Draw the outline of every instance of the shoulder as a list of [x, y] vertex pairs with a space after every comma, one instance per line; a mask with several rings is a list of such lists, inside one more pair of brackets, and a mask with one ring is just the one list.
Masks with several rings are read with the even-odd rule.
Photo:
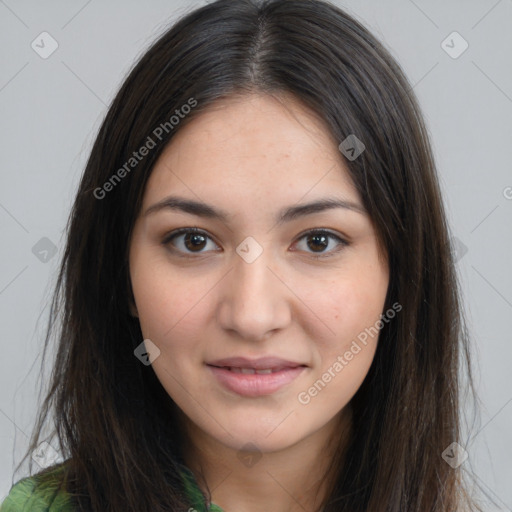
[[[71, 497], [63, 488], [63, 480], [65, 464], [60, 464], [50, 471], [45, 471], [22, 479], [12, 486], [8, 495], [0, 506], [0, 512], [74, 512], [74, 506]], [[204, 497], [198, 485], [194, 475], [186, 466], [182, 466], [180, 472], [185, 484], [186, 492], [194, 510], [198, 512], [206, 511], [204, 504]], [[221, 508], [211, 502], [209, 512], [223, 512]]]
[[72, 512], [73, 510], [71, 499], [62, 487], [63, 465], [60, 465], [51, 471], [24, 478], [19, 481], [12, 486], [6, 498], [0, 506], [0, 512]]
[[189, 510], [189, 512], [193, 511], [198, 512], [224, 512], [219, 506], [213, 503], [209, 503], [209, 507], [205, 508], [204, 500], [205, 500], [204, 496], [200, 489], [194, 474], [189, 468], [183, 465], [180, 465], [180, 473], [185, 485], [186, 492], [190, 503], [192, 506]]

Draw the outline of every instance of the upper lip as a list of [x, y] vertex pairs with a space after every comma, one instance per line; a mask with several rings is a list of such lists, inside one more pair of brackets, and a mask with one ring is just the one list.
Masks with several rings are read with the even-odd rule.
[[284, 368], [293, 368], [307, 365], [301, 363], [283, 359], [278, 357], [269, 356], [256, 359], [250, 359], [243, 357], [234, 357], [215, 360], [207, 363], [209, 366], [224, 367], [251, 368], [258, 370]]

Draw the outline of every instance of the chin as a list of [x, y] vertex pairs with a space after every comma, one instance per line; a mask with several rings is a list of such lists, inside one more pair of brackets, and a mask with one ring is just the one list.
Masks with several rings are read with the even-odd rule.
[[298, 431], [295, 425], [290, 424], [286, 426], [282, 425], [279, 427], [279, 422], [270, 428], [267, 422], [258, 425], [253, 422], [250, 424], [236, 425], [231, 421], [228, 435], [223, 429], [222, 432], [211, 432], [209, 433], [221, 443], [236, 451], [251, 450], [267, 453], [279, 451], [287, 448], [293, 445], [309, 434], [305, 431]]

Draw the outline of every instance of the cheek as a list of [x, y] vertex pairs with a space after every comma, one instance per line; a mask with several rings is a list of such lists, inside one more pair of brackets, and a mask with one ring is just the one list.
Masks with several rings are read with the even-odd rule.
[[132, 285], [142, 333], [145, 339], [149, 338], [158, 346], [164, 356], [168, 354], [170, 363], [174, 366], [176, 361], [190, 359], [200, 340], [201, 332], [204, 337], [204, 330], [203, 326], [207, 315], [208, 299], [205, 295], [210, 286], [205, 286], [204, 280], [190, 279], [175, 271], [171, 271], [168, 263], [160, 261], [155, 261], [139, 267], [134, 266], [135, 271], [132, 277]]
[[324, 419], [325, 415], [332, 417], [347, 405], [360, 387], [367, 375], [375, 353], [375, 346], [364, 346], [359, 343], [359, 347], [352, 346], [352, 350], [348, 350], [352, 355], [350, 361], [346, 359], [347, 351], [335, 354], [321, 370], [313, 376], [311, 380], [297, 395], [297, 401], [308, 415]]
[[153, 280], [148, 276], [139, 290], [137, 309], [139, 313], [139, 319], [144, 339], [149, 339], [156, 344], [160, 351], [160, 355], [152, 363], [152, 368], [161, 384], [168, 394], [182, 409], [187, 410], [187, 400], [190, 401], [189, 387], [190, 375], [194, 375], [202, 355], [199, 349], [201, 345], [201, 338], [204, 334], [203, 322], [202, 318], [204, 305], [199, 299], [194, 291], [189, 288], [187, 293], [181, 293], [178, 280], [161, 278]]
[[363, 276], [354, 274], [351, 278], [339, 279], [325, 295], [324, 301], [318, 301], [316, 306], [331, 329], [329, 336], [315, 336], [316, 369], [297, 397], [299, 403], [310, 412], [314, 410], [320, 418], [324, 414], [333, 414], [341, 409], [350, 401], [365, 379], [373, 360], [377, 346], [379, 330], [375, 327], [381, 316], [384, 305], [387, 283], [386, 279], [374, 281], [374, 276]]
[[328, 352], [345, 350], [345, 346], [350, 346], [351, 341], [366, 330], [375, 325], [383, 311], [388, 283], [387, 274], [384, 268], [361, 264], [346, 269], [323, 288], [317, 288], [312, 299], [315, 309], [329, 327], [329, 336], [321, 338], [325, 348]]
[[324, 411], [336, 411], [345, 406], [357, 391], [367, 375], [375, 354], [380, 329], [376, 328], [383, 312], [388, 283], [386, 267], [376, 265], [371, 261], [360, 260], [352, 265], [347, 265], [342, 272], [325, 287], [323, 294], [316, 292], [316, 302], [315, 306], [330, 328], [328, 336], [315, 336], [315, 344], [317, 368], [299, 397], [299, 402], [311, 410]]

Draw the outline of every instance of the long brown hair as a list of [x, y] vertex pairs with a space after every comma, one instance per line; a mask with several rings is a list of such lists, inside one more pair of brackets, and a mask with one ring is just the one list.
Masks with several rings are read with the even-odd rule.
[[[479, 509], [467, 492], [464, 465], [454, 468], [441, 457], [445, 449], [461, 439], [461, 373], [465, 368], [473, 394], [468, 336], [465, 327], [446, 217], [428, 135], [417, 100], [399, 64], [363, 25], [334, 5], [318, 0], [217, 0], [184, 16], [160, 37], [131, 70], [110, 107], [97, 136], [80, 183], [67, 228], [67, 242], [53, 298], [44, 351], [54, 333], [58, 343], [49, 390], [42, 405], [26, 457], [38, 446], [42, 425], [53, 408], [56, 433], [66, 464], [66, 486], [81, 510], [151, 512], [188, 509], [178, 471], [183, 461], [183, 437], [178, 427], [178, 411], [149, 366], [142, 365], [133, 352], [143, 339], [138, 320], [129, 314], [128, 244], [148, 178], [159, 155], [177, 131], [217, 100], [255, 90], [269, 94], [290, 93], [324, 119], [334, 138], [341, 142], [353, 133], [367, 148], [358, 158], [344, 161], [389, 257], [390, 281], [385, 310], [397, 301], [404, 309], [380, 330], [378, 349], [366, 379], [352, 400], [353, 432], [343, 463], [331, 467], [334, 483], [326, 498], [325, 511], [368, 512], [447, 512]], [[147, 143], [150, 136], [155, 145], [145, 157], [127, 166], [134, 153]], [[169, 120], [183, 106], [191, 103], [178, 123]]]

